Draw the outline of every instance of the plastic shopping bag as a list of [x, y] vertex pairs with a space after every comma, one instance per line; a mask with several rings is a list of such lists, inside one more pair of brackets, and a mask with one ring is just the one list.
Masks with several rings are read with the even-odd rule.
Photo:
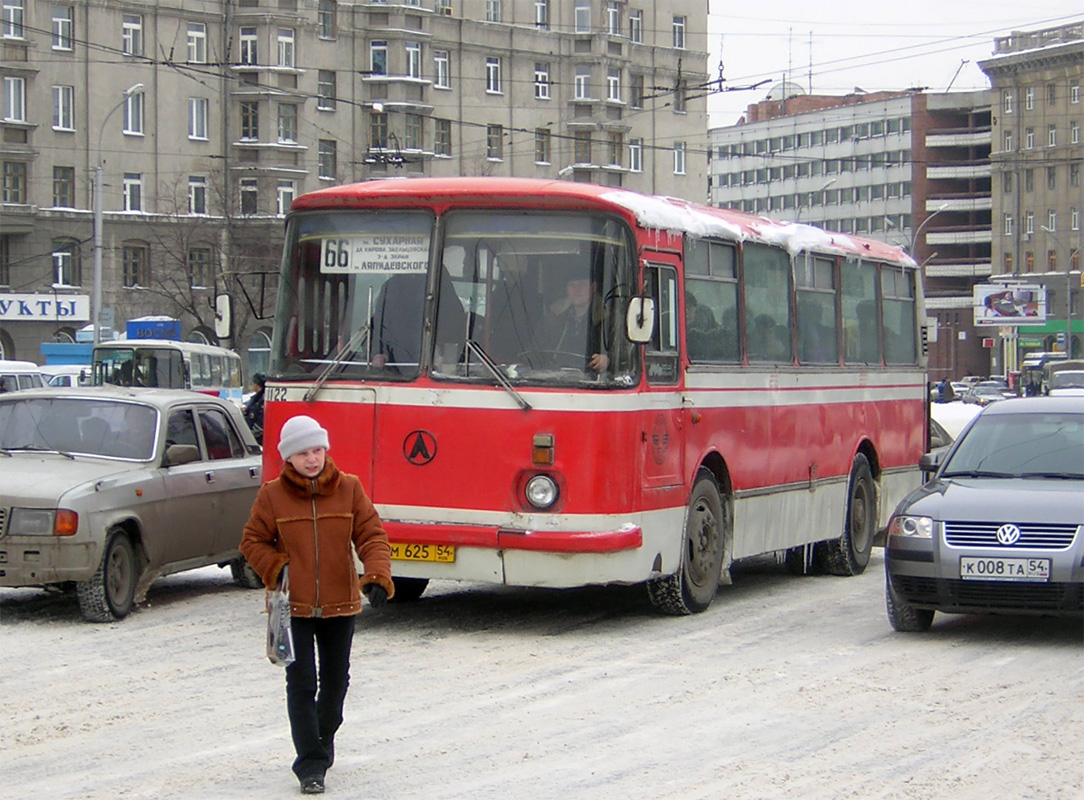
[[272, 664], [285, 667], [294, 662], [295, 656], [291, 623], [291, 608], [289, 594], [288, 566], [282, 569], [278, 586], [270, 592], [268, 598], [268, 612], [267, 656]]

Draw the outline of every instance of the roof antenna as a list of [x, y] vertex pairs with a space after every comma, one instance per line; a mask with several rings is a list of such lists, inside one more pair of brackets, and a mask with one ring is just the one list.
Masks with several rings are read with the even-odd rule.
[[967, 63], [970, 61], [966, 59], [962, 59], [960, 64], [956, 72], [946, 88], [945, 93], [949, 92], [951, 89], [951, 87], [962, 70]]

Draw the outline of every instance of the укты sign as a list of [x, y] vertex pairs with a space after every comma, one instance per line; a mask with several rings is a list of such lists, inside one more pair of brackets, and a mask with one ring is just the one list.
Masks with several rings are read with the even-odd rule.
[[88, 321], [90, 317], [90, 301], [87, 295], [16, 294], [15, 294], [0, 294], [0, 321]]

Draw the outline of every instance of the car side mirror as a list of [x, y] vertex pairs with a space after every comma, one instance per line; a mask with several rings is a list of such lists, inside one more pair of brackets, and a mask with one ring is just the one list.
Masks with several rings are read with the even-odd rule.
[[936, 472], [940, 465], [944, 452], [943, 448], [926, 453], [922, 456], [918, 463], [918, 467], [923, 474], [930, 474]]
[[200, 456], [198, 447], [196, 445], [182, 444], [172, 444], [167, 447], [163, 461], [163, 466], [168, 467], [191, 463], [199, 460]]

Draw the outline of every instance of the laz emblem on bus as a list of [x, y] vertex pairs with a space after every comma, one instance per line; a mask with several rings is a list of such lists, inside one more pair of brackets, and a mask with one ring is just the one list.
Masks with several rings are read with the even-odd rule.
[[406, 460], [412, 464], [419, 466], [427, 464], [435, 458], [437, 451], [436, 439], [430, 432], [422, 430], [416, 430], [409, 433], [404, 440], [403, 451]]

